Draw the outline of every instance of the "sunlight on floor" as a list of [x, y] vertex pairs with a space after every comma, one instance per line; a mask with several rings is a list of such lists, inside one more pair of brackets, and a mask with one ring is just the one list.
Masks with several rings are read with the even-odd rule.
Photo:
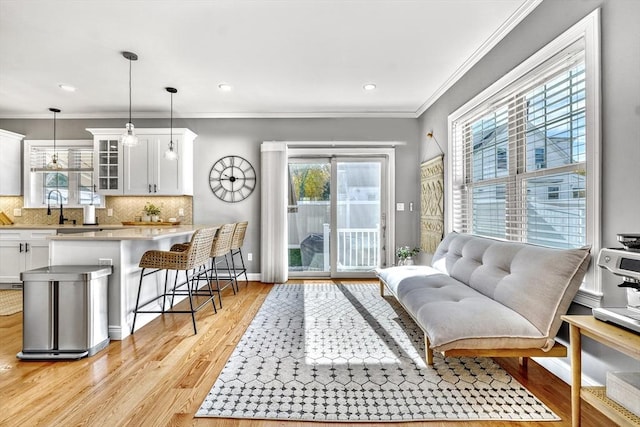
[[417, 364], [426, 367], [423, 360], [411, 340], [402, 329], [397, 327], [398, 317], [394, 314], [381, 319], [379, 315], [383, 306], [388, 307], [388, 302], [380, 297], [372, 299], [370, 293], [366, 299], [358, 289], [358, 285], [338, 285], [337, 286], [342, 292], [319, 294], [315, 292], [305, 292], [304, 298], [305, 362], [311, 365], [363, 365], [402, 364], [401, 357], [386, 343], [391, 342], [397, 343], [393, 347], [398, 347]]

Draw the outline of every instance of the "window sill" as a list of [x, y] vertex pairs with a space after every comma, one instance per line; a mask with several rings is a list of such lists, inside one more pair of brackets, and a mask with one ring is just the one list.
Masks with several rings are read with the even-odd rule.
[[596, 308], [601, 306], [603, 295], [602, 293], [589, 290], [585, 289], [579, 289], [577, 294], [573, 301], [574, 302], [590, 308]]

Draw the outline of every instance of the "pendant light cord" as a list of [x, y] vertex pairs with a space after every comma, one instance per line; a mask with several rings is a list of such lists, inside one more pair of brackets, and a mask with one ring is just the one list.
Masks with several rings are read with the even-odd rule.
[[[54, 145], [53, 143], [54, 153], [54, 159], [56, 155], [56, 113], [54, 110], [53, 115], [54, 113], [53, 128], [53, 139]], [[57, 158], [56, 159], [57, 161]]]
[[172, 125], [173, 107], [173, 92], [170, 92], [171, 107], [170, 110], [170, 147], [173, 148], [172, 133]]
[[129, 123], [133, 122], [132, 121], [132, 117], [131, 119], [132, 113], [131, 114], [132, 98], [132, 60], [130, 57], [129, 62]]

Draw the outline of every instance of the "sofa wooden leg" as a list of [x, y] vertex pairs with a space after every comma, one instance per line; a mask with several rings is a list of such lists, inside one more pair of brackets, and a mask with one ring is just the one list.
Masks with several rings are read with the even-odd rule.
[[434, 365], [433, 364], [433, 351], [430, 346], [429, 340], [427, 335], [425, 334], [424, 338], [425, 344], [425, 348], [426, 364], [430, 366]]
[[528, 367], [528, 357], [519, 357], [519, 367], [526, 371]]
[[385, 286], [382, 280], [379, 280], [380, 289], [380, 293], [381, 297], [384, 297], [384, 288]]

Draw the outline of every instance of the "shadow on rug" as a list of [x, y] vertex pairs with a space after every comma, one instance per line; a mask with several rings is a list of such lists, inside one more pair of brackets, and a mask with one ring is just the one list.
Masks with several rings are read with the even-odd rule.
[[312, 284], [275, 285], [234, 351], [196, 415], [202, 417], [332, 421], [454, 420], [559, 420], [556, 415], [490, 358], [446, 358], [436, 355], [434, 364], [431, 368], [424, 363], [423, 332], [393, 299], [380, 297], [378, 284]]

